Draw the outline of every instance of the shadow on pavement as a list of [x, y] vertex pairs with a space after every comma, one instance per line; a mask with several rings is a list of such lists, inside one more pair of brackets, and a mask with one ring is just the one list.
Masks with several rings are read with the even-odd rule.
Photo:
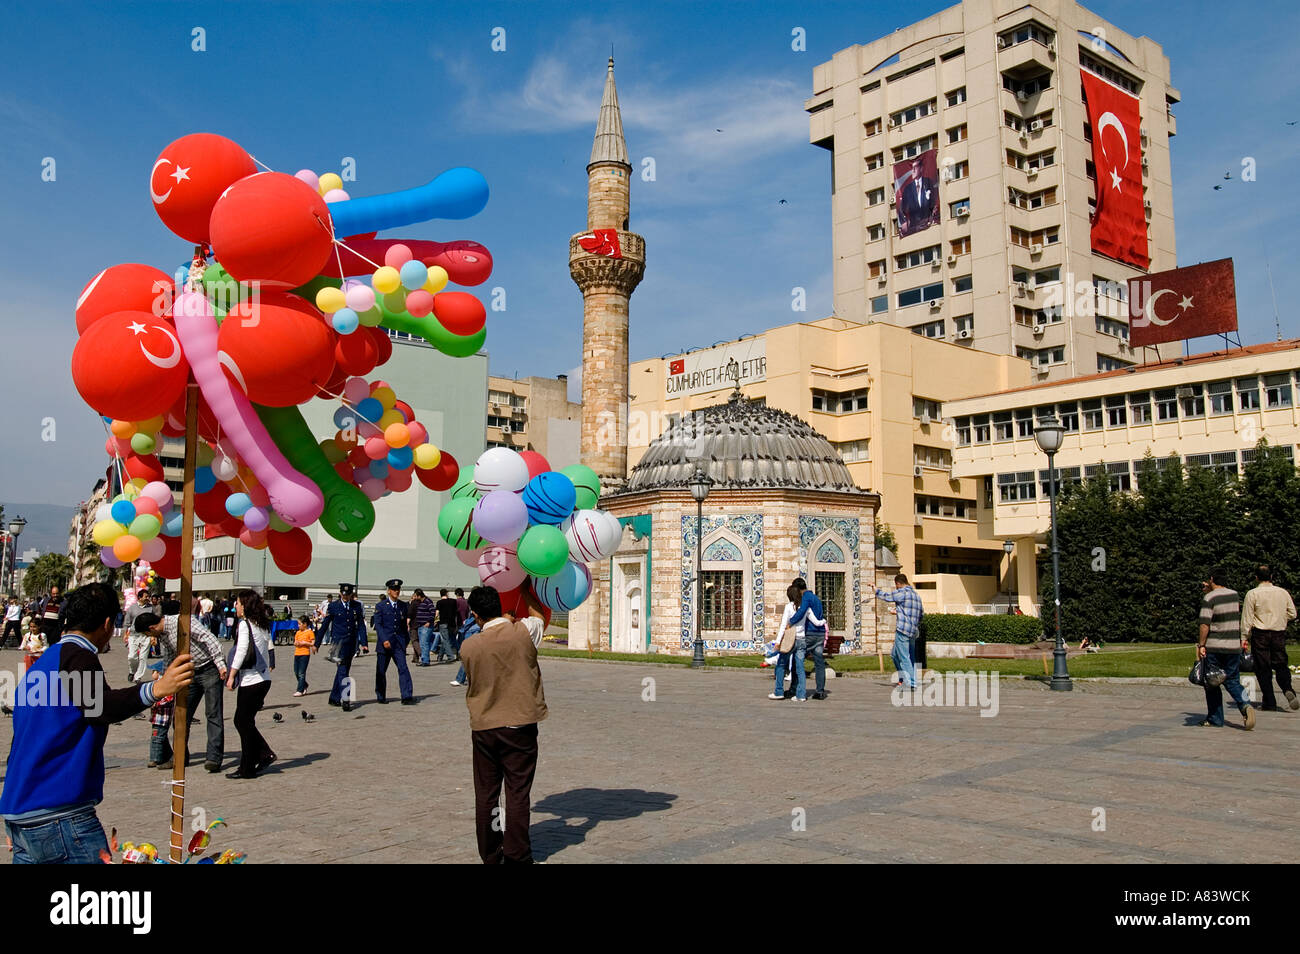
[[567, 848], [582, 843], [599, 822], [631, 819], [647, 812], [664, 811], [679, 797], [675, 794], [634, 789], [611, 789], [581, 788], [547, 796], [532, 806], [534, 816], [539, 813], [559, 816], [554, 819], [532, 823], [530, 833], [534, 858], [540, 861]]

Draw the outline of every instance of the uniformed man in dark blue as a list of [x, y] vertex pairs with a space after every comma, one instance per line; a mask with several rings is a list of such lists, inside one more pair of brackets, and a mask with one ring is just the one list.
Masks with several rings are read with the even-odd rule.
[[402, 705], [411, 705], [415, 703], [412, 681], [405, 655], [409, 640], [408, 619], [408, 604], [399, 598], [403, 580], [392, 579], [386, 582], [387, 595], [380, 600], [372, 616], [372, 624], [375, 630], [378, 645], [376, 651], [376, 677], [375, 690], [378, 703], [386, 703], [386, 672], [390, 659], [396, 664]]
[[358, 638], [365, 633], [364, 612], [361, 605], [354, 597], [354, 586], [343, 582], [340, 586], [340, 599], [330, 602], [327, 613], [339, 665], [328, 701], [330, 705], [341, 706], [345, 712], [351, 711], [355, 693], [350, 673], [350, 667], [357, 650]]

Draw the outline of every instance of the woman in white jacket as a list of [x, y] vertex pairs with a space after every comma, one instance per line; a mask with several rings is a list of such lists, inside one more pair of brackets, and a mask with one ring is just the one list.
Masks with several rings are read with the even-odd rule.
[[[793, 668], [797, 664], [802, 670], [802, 654], [798, 651], [803, 645], [805, 625], [803, 621], [793, 626], [789, 625], [801, 602], [802, 592], [792, 584], [787, 589], [788, 602], [784, 610], [777, 637], [778, 660], [775, 667], [775, 689], [767, 698], [774, 700], [782, 700], [786, 698], [784, 682], [786, 671], [790, 668], [792, 685], [797, 701], [806, 701], [806, 690], [802, 672], [795, 672]], [[817, 618], [810, 608], [805, 618], [816, 626], [825, 626], [824, 620]]]
[[256, 714], [262, 707], [271, 685], [268, 663], [269, 633], [272, 619], [270, 610], [254, 590], [244, 589], [236, 597], [236, 642], [226, 683], [227, 689], [238, 690], [233, 723], [240, 736], [241, 752], [239, 768], [226, 777], [237, 779], [250, 779], [277, 759], [254, 723]]

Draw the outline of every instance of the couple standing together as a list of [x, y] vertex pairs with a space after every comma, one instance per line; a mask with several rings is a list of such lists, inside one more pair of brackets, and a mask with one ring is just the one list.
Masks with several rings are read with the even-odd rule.
[[[804, 578], [796, 578], [787, 589], [788, 603], [784, 610], [777, 638], [778, 660], [775, 667], [775, 687], [768, 699], [783, 700], [793, 695], [800, 702], [807, 700], [804, 661], [810, 654], [813, 658], [815, 674], [815, 690], [811, 698], [825, 701], [825, 643], [828, 633], [823, 606], [817, 595], [808, 589]], [[791, 669], [791, 688], [788, 692], [784, 686], [786, 670]]]

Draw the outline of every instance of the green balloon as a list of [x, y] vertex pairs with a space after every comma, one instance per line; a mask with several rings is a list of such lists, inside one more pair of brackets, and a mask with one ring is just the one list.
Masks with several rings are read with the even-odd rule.
[[421, 337], [438, 350], [452, 357], [467, 357], [480, 352], [486, 339], [486, 327], [471, 335], [462, 336], [456, 335], [447, 330], [432, 313], [419, 319], [406, 312], [394, 312], [387, 307], [386, 296], [377, 300], [376, 306], [382, 310], [382, 325], [387, 328]]
[[155, 451], [156, 443], [154, 435], [138, 432], [130, 438], [130, 445], [132, 449], [136, 454], [145, 455], [151, 454]]
[[451, 499], [470, 499], [476, 501], [481, 498], [482, 494], [475, 483], [471, 472], [468, 476], [463, 476], [451, 490]]
[[285, 532], [291, 529], [291, 525], [286, 522], [273, 510], [268, 510], [269, 528], [277, 532]]
[[471, 499], [463, 498], [450, 500], [440, 511], [437, 522], [440, 536], [453, 548], [465, 550], [473, 550], [485, 546], [485, 542], [473, 529], [473, 512], [476, 501]]
[[255, 410], [273, 441], [292, 467], [316, 484], [325, 498], [325, 507], [319, 520], [322, 530], [341, 542], [357, 542], [365, 538], [373, 527], [375, 519], [374, 505], [359, 488], [344, 480], [328, 461], [297, 407], [269, 407], [254, 405]]
[[559, 572], [569, 560], [569, 545], [564, 533], [554, 526], [539, 524], [528, 528], [520, 539], [517, 548], [517, 553], [520, 564], [531, 575], [537, 577], [547, 577]]
[[600, 494], [600, 481], [594, 470], [584, 465], [576, 464], [561, 470], [560, 473], [569, 478], [577, 491], [575, 507], [575, 511], [585, 509], [596, 509]]
[[137, 516], [130, 524], [127, 532], [143, 541], [147, 541], [157, 536], [161, 528], [161, 522], [157, 516], [147, 513]]

